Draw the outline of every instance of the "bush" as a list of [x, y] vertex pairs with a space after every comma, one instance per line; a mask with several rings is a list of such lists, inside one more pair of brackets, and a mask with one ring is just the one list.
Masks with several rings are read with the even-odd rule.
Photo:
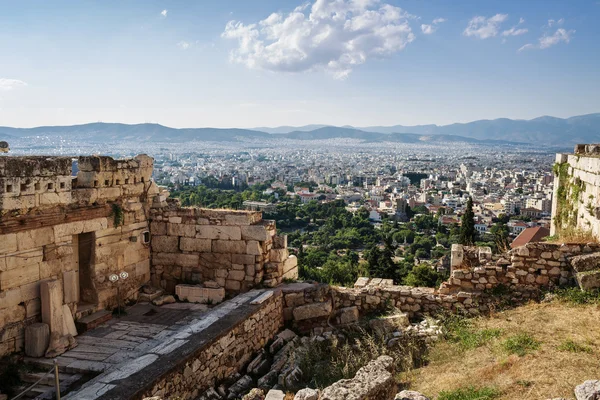
[[438, 400], [491, 400], [499, 397], [500, 393], [497, 389], [489, 387], [484, 387], [478, 388], [472, 387], [458, 389], [453, 391], [441, 391], [438, 397]]
[[516, 354], [519, 356], [523, 356], [529, 353], [538, 349], [541, 343], [535, 339], [530, 335], [526, 333], [520, 333], [515, 335], [511, 336], [504, 340], [502, 344], [503, 349], [510, 354]]

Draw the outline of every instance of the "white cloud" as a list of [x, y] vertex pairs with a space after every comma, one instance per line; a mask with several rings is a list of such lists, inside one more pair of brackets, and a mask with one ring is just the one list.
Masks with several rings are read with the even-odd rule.
[[538, 39], [538, 44], [527, 44], [521, 47], [518, 52], [531, 49], [546, 49], [562, 42], [568, 44], [572, 38], [576, 30], [567, 30], [563, 28], [559, 28], [553, 34], [546, 33]]
[[528, 29], [524, 28], [517, 28], [516, 26], [514, 27], [513, 27], [508, 30], [503, 31], [502, 36], [517, 36], [525, 34], [528, 32]]
[[482, 16], [477, 16], [471, 19], [467, 27], [463, 33], [466, 36], [472, 36], [476, 37], [480, 39], [485, 39], [497, 36], [501, 24], [508, 18], [508, 14], [497, 14], [489, 18]]
[[237, 46], [230, 54], [231, 62], [242, 64], [249, 68], [280, 72], [297, 72], [319, 70], [329, 71], [336, 79], [344, 79], [350, 74], [355, 66], [365, 63], [369, 58], [390, 56], [402, 50], [416, 38], [407, 20], [415, 18], [400, 8], [383, 3], [378, 0], [316, 0], [312, 3], [306, 3], [296, 8], [290, 13], [275, 13], [256, 23], [248, 24], [238, 21], [229, 21], [221, 37], [237, 40]]
[[0, 90], [5, 91], [9, 91], [20, 87], [27, 86], [27, 83], [21, 80], [15, 79], [0, 78]]
[[548, 27], [552, 27], [556, 25], [562, 25], [564, 22], [564, 18], [562, 18], [557, 21], [556, 21], [553, 19], [549, 19], [547, 25]]
[[181, 41], [177, 43], [177, 45], [180, 49], [185, 50], [189, 49], [192, 45], [192, 44], [186, 41]]
[[524, 18], [520, 17], [518, 24], [512, 27], [508, 30], [503, 31], [502, 36], [517, 36], [525, 34], [529, 31], [527, 30], [529, 29], [517, 27], [525, 22]]
[[168, 13], [168, 11], [169, 10], [165, 9], [163, 10], [162, 10], [160, 14], [161, 14], [162, 17], [166, 18]]
[[572, 35], [576, 32], [573, 30], [568, 31], [563, 28], [558, 28], [554, 34], [550, 35], [546, 34], [539, 39], [539, 45], [540, 49], [548, 48], [557, 44], [561, 42], [568, 43], [570, 42]]
[[444, 18], [437, 18], [432, 21], [432, 24], [423, 24], [421, 25], [421, 29], [424, 34], [430, 34], [434, 33], [437, 29], [437, 25], [446, 21]]

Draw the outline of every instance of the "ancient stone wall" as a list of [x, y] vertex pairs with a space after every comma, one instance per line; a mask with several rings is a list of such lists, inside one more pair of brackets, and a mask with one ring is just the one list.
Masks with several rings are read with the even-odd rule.
[[486, 249], [454, 247], [453, 254], [464, 261], [460, 263], [454, 260], [450, 278], [437, 289], [393, 285], [391, 280], [360, 278], [352, 289], [324, 284], [294, 284], [284, 288], [284, 319], [294, 324], [300, 331], [307, 332], [316, 329], [320, 330], [355, 322], [362, 316], [395, 308], [407, 313], [411, 317], [436, 313], [443, 311], [466, 313], [473, 315], [485, 313], [501, 305], [517, 305], [540, 297], [541, 290], [573, 283], [573, 268], [570, 261], [584, 254], [595, 254], [600, 248], [599, 244], [550, 244], [532, 243], [500, 256], [489, 257]]
[[298, 277], [296, 257], [288, 254], [286, 236], [277, 236], [274, 222], [262, 220], [262, 212], [184, 208], [172, 203], [168, 207], [155, 208], [151, 211], [152, 257], [152, 284], [173, 293], [176, 285], [183, 283], [203, 283], [210, 281], [230, 292], [245, 291], [259, 284], [272, 288], [287, 278], [294, 279]]
[[184, 362], [180, 362], [153, 384], [152, 388], [141, 392], [130, 399], [141, 399], [145, 397], [158, 396], [169, 399], [173, 398], [191, 399], [195, 398], [206, 389], [213, 386], [218, 382], [235, 374], [245, 365], [251, 361], [253, 355], [265, 346], [280, 330], [283, 326], [282, 311], [283, 299], [280, 291], [275, 291], [273, 296], [263, 302], [260, 309], [231, 329], [211, 338], [209, 342], [193, 353], [189, 354]]
[[128, 280], [120, 280], [122, 299], [135, 298], [139, 287], [150, 280], [150, 251], [146, 233], [149, 228], [146, 215], [149, 209], [148, 198], [159, 191], [151, 181], [152, 159], [144, 155], [128, 160], [114, 160], [109, 157], [80, 157], [78, 178], [71, 177], [72, 160], [68, 158], [22, 157], [0, 157], [0, 355], [23, 349], [24, 328], [28, 324], [41, 320], [40, 283], [54, 278], [62, 284], [63, 301], [70, 309], [75, 318], [81, 316], [81, 304], [85, 303], [85, 313], [116, 306], [117, 286], [106, 279], [110, 274], [124, 272], [129, 274]]
[[596, 238], [600, 238], [600, 145], [595, 144], [591, 145], [576, 145], [574, 154], [557, 154], [554, 169], [555, 174], [551, 234], [555, 235], [566, 229], [571, 229], [575, 228], [587, 232], [591, 232]]

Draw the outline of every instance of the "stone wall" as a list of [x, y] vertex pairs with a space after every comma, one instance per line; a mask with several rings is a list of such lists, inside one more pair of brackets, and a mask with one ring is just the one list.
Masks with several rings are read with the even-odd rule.
[[284, 288], [284, 318], [302, 332], [327, 329], [331, 327], [355, 322], [362, 316], [395, 308], [407, 313], [411, 317], [433, 314], [444, 311], [477, 315], [487, 312], [503, 304], [517, 305], [539, 297], [542, 290], [572, 283], [574, 279], [571, 262], [586, 254], [593, 255], [600, 249], [599, 244], [552, 244], [532, 243], [493, 258], [486, 249], [454, 247], [453, 254], [463, 261], [452, 260], [453, 268], [450, 278], [437, 289], [393, 285], [390, 280], [360, 278], [352, 289], [324, 284], [293, 284]]
[[229, 292], [245, 291], [259, 284], [272, 288], [287, 278], [294, 279], [298, 277], [296, 256], [289, 256], [286, 236], [277, 236], [274, 221], [262, 220], [262, 212], [205, 209], [193, 208], [182, 208], [174, 201], [167, 206], [153, 209], [151, 213], [152, 253], [152, 284], [173, 293], [176, 285], [183, 283], [205, 283], [210, 280], [216, 286], [223, 287]]
[[155, 396], [172, 399], [176, 398], [189, 399], [196, 398], [201, 393], [218, 382], [234, 375], [250, 362], [254, 354], [266, 346], [267, 342], [273, 339], [283, 326], [282, 311], [283, 299], [280, 291], [276, 290], [272, 297], [263, 302], [260, 309], [244, 320], [240, 321], [233, 329], [223, 332], [218, 336], [211, 337], [210, 342], [205, 343], [202, 347], [187, 355], [186, 361], [180, 360], [166, 373], [153, 383], [151, 388], [139, 391], [136, 395], [127, 397], [132, 400]]
[[152, 159], [145, 155], [128, 160], [114, 160], [109, 157], [80, 157], [78, 178], [71, 177], [71, 158], [21, 157], [0, 157], [0, 355], [23, 349], [24, 328], [27, 324], [41, 321], [40, 283], [56, 279], [62, 284], [63, 302], [68, 306], [75, 318], [81, 315], [77, 306], [87, 302], [87, 313], [116, 306], [117, 287], [107, 280], [108, 275], [125, 271], [130, 277], [121, 283], [122, 297], [135, 298], [139, 287], [150, 280], [150, 250], [144, 234], [149, 228], [146, 215], [149, 210], [148, 198], [159, 191], [151, 181]]
[[557, 154], [554, 169], [555, 176], [553, 201], [551, 234], [555, 235], [568, 228], [576, 228], [582, 231], [591, 232], [596, 238], [600, 238], [600, 145], [595, 144], [591, 145], [576, 145], [574, 154]]

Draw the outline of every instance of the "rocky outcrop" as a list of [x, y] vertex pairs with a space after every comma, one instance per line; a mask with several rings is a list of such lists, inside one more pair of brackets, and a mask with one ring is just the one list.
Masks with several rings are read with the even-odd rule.
[[575, 395], [577, 400], [600, 400], [600, 380], [589, 380], [578, 386], [575, 389]]
[[392, 357], [386, 356], [381, 356], [358, 371], [353, 379], [347, 379], [339, 381], [323, 390], [320, 400], [393, 400], [396, 392], [396, 384], [394, 378], [394, 361]]

